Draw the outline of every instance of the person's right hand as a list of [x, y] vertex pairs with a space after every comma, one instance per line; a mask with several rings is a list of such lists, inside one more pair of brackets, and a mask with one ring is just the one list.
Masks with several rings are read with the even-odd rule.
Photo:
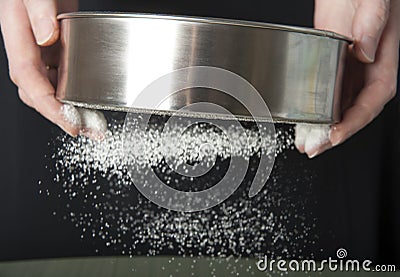
[[[78, 0], [8, 0], [0, 0], [0, 25], [9, 62], [9, 72], [11, 80], [17, 85], [20, 98], [24, 103], [33, 108], [72, 136], [83, 134], [92, 137], [98, 136], [106, 127], [104, 117], [100, 112], [86, 111], [105, 124], [101, 125], [101, 130], [89, 130], [85, 124], [81, 109], [76, 109], [71, 106], [65, 106], [55, 98], [57, 75], [57, 69], [59, 57], [59, 48], [58, 41], [60, 32], [59, 23], [56, 18], [58, 13], [63, 12], [76, 11], [78, 7]], [[73, 121], [63, 115], [66, 107], [71, 114], [71, 108], [77, 116]]]
[[354, 42], [349, 48], [349, 54], [344, 74], [341, 106], [343, 113], [341, 121], [332, 126], [330, 130], [322, 126], [315, 126], [299, 125], [296, 129], [296, 146], [300, 152], [305, 152], [311, 159], [323, 152], [344, 142], [371, 122], [383, 109], [386, 104], [395, 96], [397, 89], [397, 80], [399, 60], [400, 26], [400, 0], [315, 0], [315, 15], [314, 20], [316, 28], [335, 32], [352, 38]]

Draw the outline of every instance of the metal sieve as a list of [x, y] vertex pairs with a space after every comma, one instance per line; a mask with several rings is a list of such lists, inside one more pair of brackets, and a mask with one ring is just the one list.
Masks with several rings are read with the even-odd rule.
[[[189, 104], [203, 102], [214, 103], [224, 107], [237, 117], [244, 119], [251, 119], [248, 109], [225, 93], [207, 88], [192, 88], [183, 90], [173, 94], [156, 108], [152, 106], [135, 106], [132, 101], [149, 83], [174, 70], [196, 66], [207, 66], [225, 69], [246, 79], [258, 92], [269, 107], [273, 120], [283, 122], [333, 123], [340, 120], [340, 101], [342, 77], [347, 48], [351, 40], [336, 33], [313, 29], [237, 20], [161, 15], [122, 13], [78, 12], [58, 15], [61, 22], [61, 55], [58, 80], [57, 97], [60, 101], [87, 108], [127, 111], [147, 111], [161, 113], [170, 113], [176, 111]], [[181, 78], [175, 78], [172, 82], [186, 82]], [[193, 115], [207, 116], [207, 113], [197, 113]], [[246, 96], [251, 104], [253, 95]], [[217, 118], [221, 115], [211, 114]]]

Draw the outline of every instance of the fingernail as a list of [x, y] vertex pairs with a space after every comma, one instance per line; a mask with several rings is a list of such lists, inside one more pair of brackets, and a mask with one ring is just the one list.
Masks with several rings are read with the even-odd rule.
[[296, 147], [301, 154], [304, 154], [305, 152], [305, 150], [304, 145], [296, 145]]
[[374, 39], [369, 36], [362, 36], [361, 40], [360, 41], [360, 50], [362, 54], [367, 61], [371, 63], [374, 62], [375, 58], [376, 51], [377, 47], [377, 43], [375, 39]]
[[331, 148], [332, 148], [332, 144], [330, 142], [326, 142], [326, 143], [322, 145], [319, 148], [315, 149], [312, 153], [311, 151], [307, 153], [308, 157], [311, 159], [316, 158], [314, 157], [318, 156]]
[[330, 140], [333, 147], [337, 146], [338, 145], [342, 142], [342, 137], [337, 131], [336, 133], [334, 129], [330, 134]]
[[307, 154], [310, 160], [311, 159], [312, 159], [319, 155], [321, 153], [318, 151], [316, 151], [310, 154]]
[[79, 135], [78, 134], [77, 132], [73, 132], [68, 130], [65, 130], [66, 133], [72, 137], [75, 138]]
[[36, 40], [38, 45], [42, 45], [49, 41], [52, 37], [53, 36], [55, 31], [55, 27], [52, 20], [48, 17], [44, 17], [39, 20], [34, 26], [34, 32]]

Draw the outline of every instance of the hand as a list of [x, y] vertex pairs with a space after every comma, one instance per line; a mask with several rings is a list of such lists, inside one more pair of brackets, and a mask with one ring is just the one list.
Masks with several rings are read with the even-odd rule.
[[[83, 134], [88, 136], [97, 137], [106, 128], [104, 116], [100, 113], [82, 111], [71, 106], [65, 106], [55, 98], [55, 89], [57, 81], [57, 70], [59, 54], [58, 40], [60, 31], [56, 17], [59, 12], [73, 11], [78, 9], [78, 0], [67, 0], [0, 0], [0, 22], [9, 63], [9, 70], [11, 79], [18, 87], [19, 96], [24, 103], [33, 108], [72, 136]], [[83, 112], [86, 116], [90, 112], [97, 119], [104, 123], [99, 125], [101, 130], [93, 130], [83, 125], [90, 116], [82, 117]], [[65, 115], [65, 111], [77, 116], [72, 119]]]
[[316, 140], [308, 137], [314, 132], [303, 132], [304, 126], [296, 127], [299, 137], [296, 141], [296, 146], [300, 152], [306, 152], [309, 157], [315, 157], [330, 148], [339, 145], [368, 124], [381, 112], [387, 102], [395, 96], [396, 90], [399, 57], [400, 21], [400, 0], [316, 0], [314, 22], [317, 29], [329, 30], [352, 38], [355, 42], [349, 49], [351, 54], [347, 62], [343, 85], [342, 107], [343, 113], [342, 121], [332, 126], [330, 131], [320, 143], [316, 144], [307, 143], [307, 139]]

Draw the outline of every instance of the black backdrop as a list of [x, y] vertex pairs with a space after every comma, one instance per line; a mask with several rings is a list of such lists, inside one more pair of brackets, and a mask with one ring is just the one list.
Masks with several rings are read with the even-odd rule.
[[[313, 181], [313, 193], [318, 196], [318, 206], [314, 213], [317, 217], [320, 239], [318, 247], [327, 249], [330, 255], [339, 247], [346, 247], [353, 257], [363, 259], [369, 258], [378, 263], [400, 263], [400, 219], [399, 186], [400, 176], [397, 169], [400, 165], [399, 106], [397, 100], [393, 100], [375, 121], [343, 145], [311, 161], [294, 151], [289, 154], [285, 164], [287, 171], [296, 171], [297, 164], [301, 163], [318, 175]], [[3, 49], [0, 53], [0, 119], [2, 124], [0, 144], [0, 260], [69, 256], [79, 256], [94, 255], [93, 246], [90, 241], [80, 239], [80, 232], [69, 222], [60, 220], [50, 214], [55, 205], [64, 205], [54, 200], [44, 200], [38, 193], [38, 180], [47, 180], [51, 182], [52, 176], [45, 167], [47, 161], [44, 155], [49, 154], [48, 142], [54, 139], [61, 131], [32, 110], [23, 105], [18, 98], [16, 89], [9, 80], [5, 54]], [[81, 3], [81, 10], [111, 10], [164, 13], [234, 18], [306, 26], [312, 26], [313, 1], [263, 1], [259, 0], [249, 1], [138, 1], [92, 1], [86, 0]]]

